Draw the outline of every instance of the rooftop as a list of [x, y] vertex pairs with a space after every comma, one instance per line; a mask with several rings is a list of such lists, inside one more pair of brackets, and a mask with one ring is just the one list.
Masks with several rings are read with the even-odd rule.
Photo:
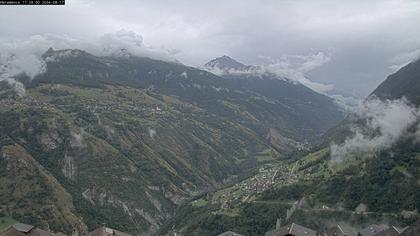
[[278, 229], [273, 230], [266, 233], [266, 236], [283, 236], [287, 235], [302, 236], [316, 236], [316, 231], [313, 230], [297, 224], [295, 223], [290, 224], [292, 225], [285, 226]]

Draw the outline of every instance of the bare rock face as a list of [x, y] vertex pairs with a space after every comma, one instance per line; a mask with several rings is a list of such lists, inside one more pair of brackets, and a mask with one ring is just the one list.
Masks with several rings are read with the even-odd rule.
[[[0, 198], [5, 200], [6, 204], [0, 206], [0, 211], [4, 212], [8, 215], [14, 215], [16, 220], [20, 220], [20, 216], [30, 215], [38, 220], [40, 225], [46, 228], [50, 225], [56, 224], [66, 225], [67, 227], [52, 229], [53, 230], [69, 233], [75, 232], [76, 234], [83, 235], [88, 232], [86, 226], [78, 215], [74, 211], [73, 198], [49, 172], [40, 165], [23, 147], [16, 145], [1, 146], [0, 153], [0, 166], [5, 169], [3, 173], [0, 177], [0, 188], [5, 189], [3, 185], [8, 186], [9, 184], [16, 183], [14, 188], [9, 188], [8, 192], [0, 192]], [[19, 201], [19, 204], [30, 205], [31, 212], [25, 212], [25, 206], [22, 209], [14, 207]], [[41, 213], [49, 217], [38, 218]]]
[[49, 133], [42, 133], [42, 134], [38, 136], [38, 140], [43, 147], [46, 151], [50, 151], [56, 149], [59, 143], [63, 142], [62, 141], [57, 132], [51, 132]]
[[187, 198], [184, 196], [174, 193], [170, 191], [165, 191], [165, 192], [164, 196], [175, 204], [178, 205], [182, 204]]
[[367, 206], [365, 204], [361, 203], [355, 208], [355, 212], [361, 214], [361, 213], [365, 213], [367, 210]]
[[64, 162], [62, 170], [63, 175], [67, 178], [71, 180], [74, 180], [76, 177], [76, 172], [77, 168], [74, 159], [75, 158], [66, 154], [65, 155], [63, 161]]
[[85, 145], [84, 138], [85, 132], [83, 128], [82, 129], [81, 127], [79, 132], [71, 132], [70, 145], [73, 148], [82, 148], [86, 147], [86, 143]]

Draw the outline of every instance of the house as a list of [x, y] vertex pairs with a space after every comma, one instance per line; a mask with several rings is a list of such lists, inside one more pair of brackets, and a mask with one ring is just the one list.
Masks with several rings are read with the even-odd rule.
[[66, 236], [64, 233], [60, 232], [56, 233], [54, 233], [53, 236]]
[[217, 235], [218, 236], [241, 236], [243, 235], [230, 231], [226, 231], [228, 232], [225, 232], [221, 234]]
[[367, 227], [360, 231], [360, 235], [363, 236], [375, 236], [379, 233], [388, 229], [389, 229], [389, 226], [383, 224], [379, 225], [374, 224], [367, 226]]
[[420, 220], [418, 220], [415, 225], [410, 226], [405, 229], [404, 230], [401, 234], [401, 236], [407, 236], [420, 235]]
[[0, 236], [47, 236], [51, 236], [53, 235], [44, 230], [39, 229], [31, 225], [29, 225], [21, 223], [15, 223], [15, 224], [11, 226], [2, 232], [1, 231]]
[[265, 236], [316, 236], [316, 231], [294, 223], [291, 224], [286, 226], [280, 227], [277, 226], [276, 229], [270, 231], [265, 234]]
[[401, 232], [396, 228], [393, 226], [389, 228], [380, 232], [374, 236], [399, 236]]
[[130, 234], [124, 233], [120, 231], [116, 230], [106, 227], [102, 226], [93, 231], [89, 233], [89, 236], [133, 236]]
[[[382, 231], [375, 235], [376, 236], [397, 236], [404, 235], [403, 233], [408, 229], [411, 227], [400, 228], [394, 227], [396, 226], [392, 226], [387, 229]], [[410, 234], [413, 235], [420, 235], [420, 234]]]
[[346, 225], [342, 224], [337, 224], [337, 225], [333, 227], [328, 229], [324, 234], [326, 236], [355, 236], [357, 235], [352, 228]]

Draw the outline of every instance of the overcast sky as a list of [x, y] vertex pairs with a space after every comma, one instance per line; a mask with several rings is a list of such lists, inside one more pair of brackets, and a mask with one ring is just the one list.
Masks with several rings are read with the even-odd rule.
[[143, 45], [167, 52], [185, 64], [198, 66], [218, 56], [227, 55], [247, 64], [268, 64], [274, 68], [297, 70], [313, 81], [329, 85], [335, 89], [354, 92], [364, 96], [374, 89], [385, 77], [401, 66], [420, 55], [420, 1], [414, 0], [359, 0], [348, 1], [330, 0], [292, 0], [288, 1], [276, 0], [214, 0], [210, 1], [192, 0], [66, 0], [66, 6], [0, 6], [0, 40], [25, 40], [31, 36], [51, 34], [84, 40], [97, 38], [104, 34], [117, 32], [123, 29]]

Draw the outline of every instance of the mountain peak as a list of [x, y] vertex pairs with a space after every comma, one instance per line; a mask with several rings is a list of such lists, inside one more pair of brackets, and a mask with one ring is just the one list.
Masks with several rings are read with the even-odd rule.
[[204, 65], [206, 68], [211, 69], [217, 69], [226, 71], [227, 70], [245, 70], [249, 68], [249, 66], [245, 65], [226, 55], [223, 55], [223, 56], [216, 58], [210, 61]]
[[86, 56], [91, 54], [79, 49], [66, 49], [56, 50], [50, 47], [42, 56], [42, 58], [48, 61], [50, 61], [60, 59], [67, 57], [76, 57], [84, 55]]

